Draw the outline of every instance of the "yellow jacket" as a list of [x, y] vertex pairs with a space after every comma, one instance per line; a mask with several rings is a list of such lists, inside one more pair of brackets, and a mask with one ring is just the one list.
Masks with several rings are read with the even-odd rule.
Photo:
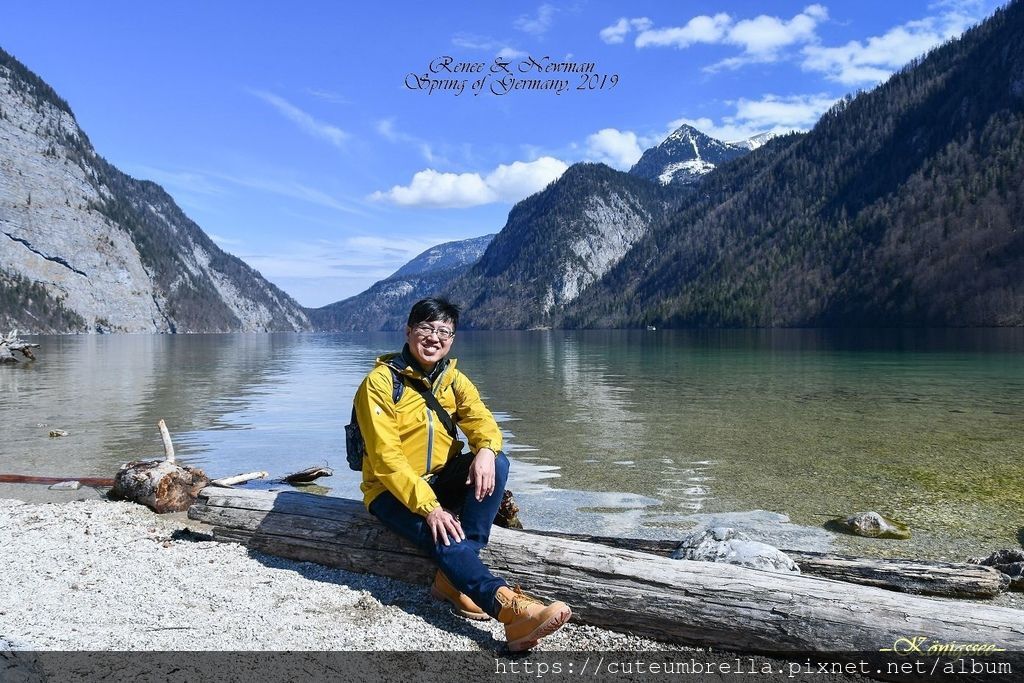
[[[440, 505], [427, 479], [441, 469], [449, 458], [462, 452], [464, 444], [450, 437], [437, 415], [413, 386], [430, 387], [443, 408], [452, 414], [458, 427], [467, 437], [472, 453], [487, 447], [496, 453], [502, 448], [502, 436], [493, 416], [483, 403], [476, 388], [466, 376], [456, 369], [456, 359], [448, 359], [433, 384], [417, 369], [406, 366], [401, 354], [388, 354], [377, 359], [376, 365], [358, 388], [354, 401], [358, 424], [366, 445], [361, 488], [366, 507], [385, 490], [389, 491], [410, 510], [424, 516]], [[409, 379], [397, 404], [393, 400], [393, 377], [389, 364]]]

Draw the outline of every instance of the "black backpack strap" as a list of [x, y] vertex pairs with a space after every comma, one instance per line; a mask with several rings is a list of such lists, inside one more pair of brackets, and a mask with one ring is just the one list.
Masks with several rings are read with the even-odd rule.
[[426, 403], [437, 415], [441, 421], [449, 435], [454, 439], [456, 438], [456, 429], [451, 416], [441, 405], [435, 395], [429, 390], [425, 389], [421, 389], [417, 387], [417, 391], [422, 395]]
[[392, 373], [393, 381], [393, 389], [392, 393], [393, 403], [396, 404], [400, 401], [406, 383], [405, 382], [402, 375], [393, 367], [389, 365], [388, 366]]
[[418, 382], [413, 382], [397, 368], [389, 363], [388, 367], [393, 377], [393, 400], [396, 405], [401, 397], [406, 384], [412, 388], [423, 397], [428, 407], [435, 412], [448, 433], [454, 440], [457, 436], [456, 427], [452, 417], [443, 407], [431, 391], [420, 386]]

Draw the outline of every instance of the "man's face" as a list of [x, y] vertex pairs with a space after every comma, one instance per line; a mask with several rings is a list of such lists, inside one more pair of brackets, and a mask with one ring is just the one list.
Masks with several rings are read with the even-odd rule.
[[449, 320], [437, 320], [426, 322], [422, 322], [412, 327], [407, 326], [407, 342], [412, 354], [424, 369], [429, 371], [449, 353], [453, 343], [454, 327]]

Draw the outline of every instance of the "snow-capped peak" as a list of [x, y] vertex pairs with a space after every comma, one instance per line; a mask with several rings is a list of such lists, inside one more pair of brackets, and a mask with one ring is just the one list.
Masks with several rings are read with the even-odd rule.
[[733, 146], [713, 138], [690, 126], [684, 124], [671, 133], [663, 142], [645, 152], [630, 173], [667, 185], [671, 183], [678, 184], [691, 184], [710, 171], [718, 164], [745, 154], [749, 148]]
[[752, 151], [762, 146], [773, 138], [778, 136], [778, 132], [766, 131], [742, 140], [732, 141], [725, 143], [731, 146], [745, 149]]

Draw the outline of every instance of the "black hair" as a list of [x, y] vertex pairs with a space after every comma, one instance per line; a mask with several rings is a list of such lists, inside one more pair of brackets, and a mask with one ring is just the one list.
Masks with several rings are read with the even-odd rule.
[[424, 322], [445, 321], [450, 321], [453, 328], [457, 327], [460, 312], [458, 307], [444, 298], [426, 298], [415, 303], [410, 312], [407, 323], [409, 327], [414, 327]]

